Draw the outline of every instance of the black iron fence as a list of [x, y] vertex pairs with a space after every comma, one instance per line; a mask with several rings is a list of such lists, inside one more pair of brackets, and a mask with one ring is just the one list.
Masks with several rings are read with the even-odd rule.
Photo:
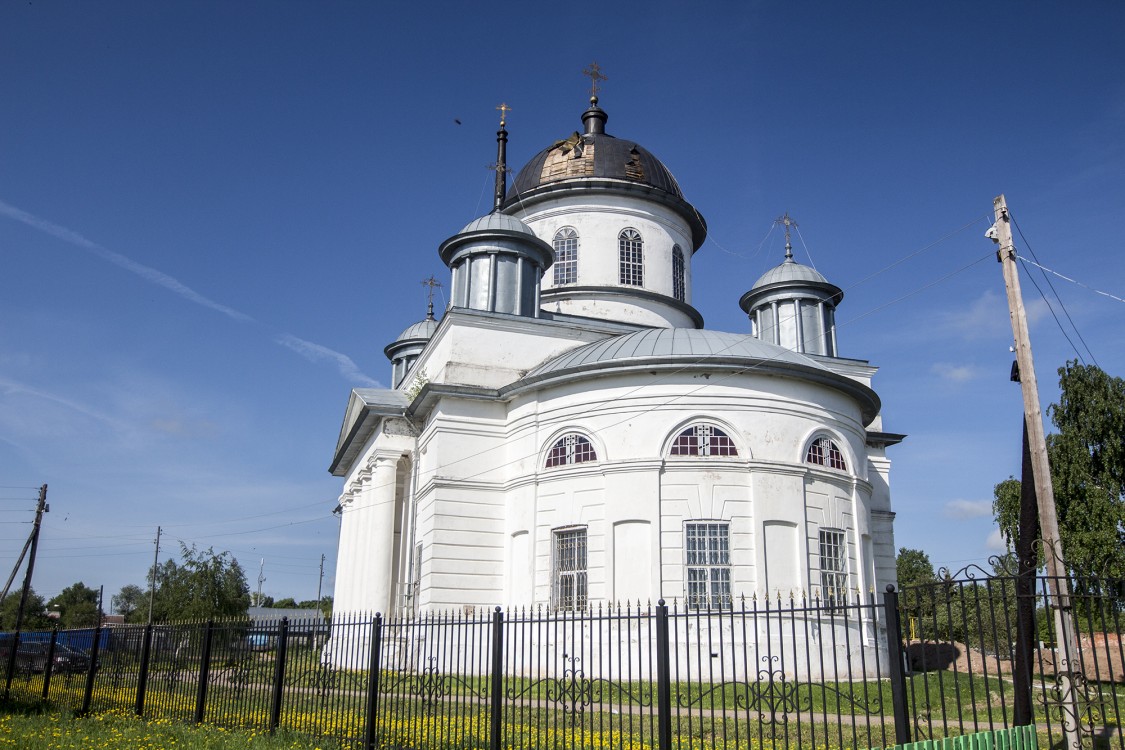
[[974, 577], [969, 573], [931, 585], [844, 602], [743, 600], [724, 610], [686, 610], [673, 605], [589, 608], [578, 612], [534, 610], [439, 613], [404, 619], [337, 615], [331, 624], [289, 621], [263, 627], [246, 621], [123, 626], [95, 635], [85, 662], [60, 658], [67, 639], [58, 633], [0, 635], [0, 670], [5, 698], [26, 703], [46, 701], [81, 712], [126, 709], [145, 716], [272, 730], [283, 728], [337, 741], [342, 748], [452, 748], [870, 748], [1031, 723], [1055, 745], [1070, 740], [1125, 750], [1119, 729], [1125, 684], [1120, 637], [1120, 587], [1104, 584], [1077, 586], [1067, 614], [1081, 627], [1072, 654], [1054, 648], [1051, 589], [1044, 578], [1022, 595], [1014, 577]]

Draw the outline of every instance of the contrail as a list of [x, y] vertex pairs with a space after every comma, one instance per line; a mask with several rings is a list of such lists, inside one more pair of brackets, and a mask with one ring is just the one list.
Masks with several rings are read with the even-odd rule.
[[339, 372], [347, 378], [359, 381], [369, 387], [381, 387], [380, 383], [362, 373], [354, 362], [347, 356], [331, 349], [299, 338], [290, 334], [282, 334], [273, 339], [278, 343], [296, 352], [310, 361], [328, 360], [334, 362]]
[[131, 272], [150, 282], [163, 287], [183, 298], [226, 315], [232, 319], [247, 323], [254, 322], [253, 318], [243, 313], [203, 296], [174, 278], [155, 269], [136, 262], [120, 254], [107, 249], [78, 233], [31, 214], [0, 200], [0, 213], [74, 245], [84, 248], [97, 256]]
[[[85, 250], [156, 285], [161, 286], [184, 299], [227, 316], [241, 323], [258, 323], [253, 317], [202, 295], [176, 279], [156, 269], [139, 263], [125, 256], [110, 250], [74, 231], [34, 215], [0, 200], [0, 214], [20, 222]], [[379, 382], [365, 375], [348, 356], [324, 346], [310, 342], [287, 333], [280, 333], [273, 338], [276, 343], [293, 351], [312, 362], [325, 361], [332, 362], [343, 377], [370, 387], [382, 387]]]
[[125, 423], [99, 411], [77, 402], [24, 384], [16, 381], [0, 378], [0, 391], [7, 394], [16, 393], [21, 393], [56, 403], [99, 421], [106, 423], [118, 429], [122, 429], [126, 427]]

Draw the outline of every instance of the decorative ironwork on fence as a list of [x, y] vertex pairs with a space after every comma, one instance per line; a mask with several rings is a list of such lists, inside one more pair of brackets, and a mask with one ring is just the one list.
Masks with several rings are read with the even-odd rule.
[[[1075, 585], [1069, 612], [1081, 626], [1080, 653], [1061, 660], [1049, 649], [1051, 618], [1037, 615], [1038, 639], [1017, 659], [1017, 587], [1013, 578], [968, 570], [931, 585], [845, 602], [745, 600], [711, 611], [664, 604], [590, 607], [576, 611], [542, 609], [428, 614], [403, 619], [336, 614], [331, 624], [291, 621], [261, 626], [247, 621], [116, 627], [94, 637], [92, 653], [80, 671], [46, 660], [41, 671], [18, 651], [21, 643], [66, 644], [67, 632], [0, 635], [0, 665], [15, 665], [4, 674], [4, 696], [27, 703], [47, 700], [82, 712], [128, 707], [141, 715], [272, 730], [280, 727], [339, 740], [340, 745], [388, 748], [501, 747], [740, 748], [768, 746], [870, 748], [1029, 723], [1038, 724], [1055, 744], [1068, 706], [1078, 706], [1083, 736], [1125, 750], [1119, 729], [1125, 680], [1119, 622], [1121, 586], [1104, 582]], [[1052, 606], [1041, 578], [1029, 599], [1037, 613]], [[1073, 665], [1066, 681], [1057, 680], [1060, 664]], [[1058, 694], [1063, 684], [1077, 686], [1073, 695]]]

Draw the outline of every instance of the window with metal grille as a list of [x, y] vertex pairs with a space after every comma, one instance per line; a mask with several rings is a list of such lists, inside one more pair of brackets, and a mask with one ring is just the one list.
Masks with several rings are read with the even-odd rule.
[[556, 609], [569, 610], [585, 609], [587, 602], [587, 533], [585, 528], [558, 529], [554, 533], [553, 575], [553, 602]]
[[683, 252], [678, 245], [674, 245], [672, 252], [672, 275], [673, 297], [679, 301], [685, 301], [685, 281], [684, 276], [685, 272]]
[[737, 456], [738, 452], [733, 441], [725, 432], [718, 428], [707, 424], [696, 424], [682, 431], [675, 439], [671, 447], [671, 456]]
[[554, 443], [548, 453], [545, 466], [548, 468], [594, 461], [598, 460], [595, 448], [585, 436], [575, 433], [571, 433], [564, 436]]
[[634, 229], [628, 228], [621, 231], [619, 238], [620, 283], [626, 285], [643, 286], [644, 282], [643, 275], [643, 241], [640, 234]]
[[571, 227], [564, 227], [556, 232], [553, 242], [555, 253], [555, 261], [553, 267], [553, 282], [555, 286], [577, 283], [577, 270], [578, 236], [576, 230]]
[[685, 595], [689, 609], [722, 609], [731, 607], [731, 580], [729, 526], [726, 522], [685, 522]]
[[842, 471], [847, 471], [846, 463], [843, 454], [837, 444], [827, 437], [819, 437], [810, 444], [805, 458], [806, 462], [823, 466]]
[[822, 529], [819, 532], [819, 555], [821, 574], [822, 602], [831, 607], [837, 606], [847, 603], [847, 546], [845, 534], [842, 530]]

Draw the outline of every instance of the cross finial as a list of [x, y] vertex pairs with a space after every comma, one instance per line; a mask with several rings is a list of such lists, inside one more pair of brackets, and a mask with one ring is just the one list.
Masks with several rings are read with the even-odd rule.
[[797, 223], [787, 212], [783, 215], [775, 220], [774, 225], [783, 225], [785, 228], [786, 252], [785, 256], [786, 260], [793, 260], [792, 249], [790, 238], [790, 233], [791, 227], [798, 227]]
[[443, 286], [433, 275], [427, 279], [422, 281], [421, 285], [428, 287], [428, 306], [427, 319], [434, 319], [433, 310], [433, 305], [434, 289]]
[[507, 112], [512, 111], [511, 107], [505, 103], [501, 103], [501, 105], [498, 105], [495, 109], [501, 112], [500, 126], [501, 128], [505, 127], [506, 123], [506, 116]]
[[588, 76], [591, 80], [591, 102], [596, 104], [597, 98], [599, 80], [600, 81], [608, 80], [607, 76], [603, 74], [598, 64], [595, 60], [583, 70], [583, 75]]

